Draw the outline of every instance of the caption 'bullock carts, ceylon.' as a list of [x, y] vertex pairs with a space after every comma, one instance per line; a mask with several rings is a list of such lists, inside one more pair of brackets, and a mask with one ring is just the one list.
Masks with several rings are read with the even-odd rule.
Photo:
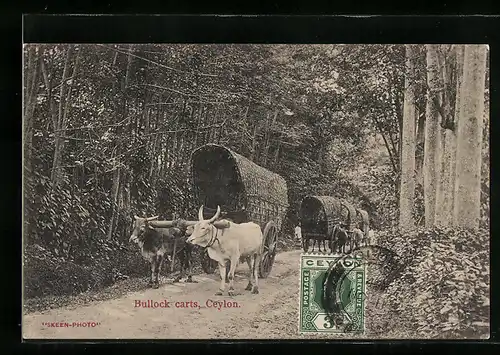
[[[327, 252], [326, 247], [328, 245], [331, 252], [334, 252], [334, 247], [339, 245], [345, 249], [346, 244], [351, 251], [355, 243], [355, 238], [354, 234], [357, 229], [361, 230], [366, 244], [369, 231], [369, 215], [365, 210], [357, 209], [347, 202], [331, 196], [315, 196], [309, 195], [302, 200], [299, 212], [299, 216], [301, 223], [301, 228], [303, 249], [306, 253], [308, 251], [312, 240], [312, 251], [317, 244], [320, 252], [323, 244], [323, 251]], [[345, 240], [341, 240], [342, 232], [346, 236]]]
[[[259, 277], [266, 278], [269, 274], [272, 268], [277, 250], [277, 242], [288, 206], [287, 186], [285, 181], [281, 176], [258, 165], [241, 155], [223, 146], [214, 144], [207, 144], [197, 149], [192, 153], [191, 164], [192, 185], [195, 199], [199, 205], [204, 205], [203, 212], [204, 218], [208, 219], [213, 216], [219, 205], [222, 212], [220, 217], [237, 223], [252, 222], [257, 223], [262, 229], [264, 246], [259, 269]], [[155, 221], [150, 223], [157, 227], [168, 227], [180, 225], [194, 225], [197, 221], [177, 220], [179, 221]], [[206, 273], [214, 273], [218, 263], [211, 259], [205, 251], [202, 258], [202, 267]]]

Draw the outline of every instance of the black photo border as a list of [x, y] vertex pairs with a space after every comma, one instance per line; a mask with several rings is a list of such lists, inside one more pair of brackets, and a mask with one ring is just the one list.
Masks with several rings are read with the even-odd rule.
[[[500, 53], [499, 39], [500, 33], [499, 18], [495, 16], [353, 16], [345, 15], [335, 16], [243, 15], [68, 15], [28, 14], [21, 17], [23, 28], [8, 26], [20, 18], [3, 23], [8, 52], [3, 55], [6, 83], [2, 88], [6, 122], [17, 132], [4, 128], [2, 142], [7, 161], [13, 163], [12, 171], [19, 173], [10, 183], [18, 188], [4, 190], [11, 192], [17, 211], [21, 210], [21, 107], [21, 63], [22, 43], [248, 43], [459, 43], [463, 44], [486, 43], [490, 45], [490, 97], [491, 137], [496, 137], [499, 113], [499, 76], [495, 62]], [[351, 347], [363, 353], [372, 350], [384, 352], [422, 352], [450, 350], [471, 353], [487, 351], [498, 345], [500, 331], [498, 314], [499, 308], [494, 296], [500, 296], [497, 279], [498, 259], [491, 256], [491, 339], [474, 341], [466, 340], [444, 341], [419, 340], [313, 341], [286, 340], [274, 341], [257, 340], [253, 341], [202, 341], [84, 340], [59, 341], [41, 340], [27, 340], [13, 349], [25, 353], [29, 351], [87, 351], [97, 347], [107, 350], [138, 352], [157, 351], [177, 352], [185, 348], [200, 352], [258, 352], [270, 347], [284, 347], [292, 351], [344, 351]], [[6, 279], [12, 283], [8, 295], [12, 300], [4, 300], [5, 318], [15, 322], [13, 329], [7, 329], [2, 333], [19, 344], [21, 340], [21, 238], [15, 238], [13, 230], [21, 230], [21, 213], [12, 218], [6, 217], [8, 212], [17, 212], [11, 204], [5, 211], [4, 247], [14, 259], [10, 267], [4, 268]], [[497, 225], [496, 219], [492, 214], [490, 256], [500, 255], [500, 240], [494, 236]], [[491, 183], [491, 213], [496, 212], [495, 184]], [[494, 168], [490, 170], [491, 178], [495, 180]], [[14, 150], [6, 145], [12, 143], [16, 144]], [[491, 146], [493, 160], [495, 139]], [[13, 223], [12, 230], [7, 223]]]

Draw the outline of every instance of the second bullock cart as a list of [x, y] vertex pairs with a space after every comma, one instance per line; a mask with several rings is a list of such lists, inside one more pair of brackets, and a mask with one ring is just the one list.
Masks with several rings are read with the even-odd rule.
[[321, 243], [323, 243], [326, 252], [327, 241], [332, 240], [335, 226], [338, 225], [346, 229], [348, 234], [352, 233], [352, 230], [358, 226], [367, 237], [369, 228], [368, 221], [368, 214], [365, 210], [357, 209], [345, 201], [336, 198], [331, 196], [313, 196], [311, 195], [304, 198], [301, 203], [299, 214], [301, 223], [303, 249], [306, 253], [309, 249], [311, 240], [313, 243], [313, 251], [316, 244], [321, 252]]

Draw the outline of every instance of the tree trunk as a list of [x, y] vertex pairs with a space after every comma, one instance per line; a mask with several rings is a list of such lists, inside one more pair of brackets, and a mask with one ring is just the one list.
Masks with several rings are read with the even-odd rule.
[[68, 76], [69, 72], [70, 60], [73, 50], [73, 46], [72, 45], [68, 47], [66, 55], [65, 63], [63, 71], [61, 85], [60, 90], [59, 107], [57, 119], [56, 128], [54, 133], [55, 139], [55, 145], [51, 175], [51, 181], [56, 185], [60, 183], [62, 177], [61, 170], [62, 150], [62, 146], [63, 138], [62, 138], [64, 126], [63, 125], [63, 113], [65, 93], [66, 83]]
[[203, 122], [204, 128], [202, 134], [202, 140], [201, 144], [203, 145], [207, 143], [208, 143], [208, 136], [209, 132], [210, 120], [211, 115], [210, 110], [211, 106], [209, 105], [207, 105], [205, 109]]
[[448, 129], [443, 129], [441, 137], [442, 164], [437, 192], [436, 207], [436, 224], [444, 227], [453, 225], [454, 199], [456, 161], [456, 146], [457, 142], [456, 131], [456, 124], [458, 119], [460, 104], [460, 95], [463, 72], [463, 46], [457, 46], [457, 50], [456, 60], [457, 64], [456, 68], [457, 74], [455, 107], [454, 120], [454, 125]]
[[120, 170], [121, 169], [117, 168], [113, 171], [113, 179], [112, 190], [111, 192], [113, 205], [112, 217], [110, 223], [110, 225], [108, 231], [107, 239], [109, 240], [111, 239], [113, 234], [118, 212], [118, 200], [120, 189], [119, 190], [120, 182]]
[[266, 167], [267, 159], [267, 142], [270, 128], [271, 114], [268, 112], [266, 115], [265, 125], [263, 135], [260, 158], [260, 164], [265, 167]]
[[[131, 211], [129, 202], [127, 194], [126, 186], [128, 186], [128, 175], [125, 170], [122, 170], [120, 176], [120, 182], [119, 186], [120, 186], [119, 192], [118, 203], [119, 211], [123, 211], [126, 215], [130, 216], [132, 214]], [[119, 214], [117, 218], [117, 222], [116, 232], [121, 236], [130, 235], [128, 228], [130, 226], [120, 222]]]
[[460, 45], [455, 49], [457, 50], [456, 57], [457, 64], [456, 68], [457, 72], [456, 89], [455, 96], [456, 94], [454, 113], [454, 126], [451, 132], [453, 133], [449, 138], [451, 142], [449, 143], [451, 157], [450, 160], [449, 172], [450, 178], [449, 177], [450, 200], [450, 214], [449, 218], [451, 224], [454, 224], [453, 217], [455, 202], [456, 165], [457, 145], [457, 136], [461, 103], [461, 94], [463, 82], [464, 60], [464, 53], [465, 45]]
[[395, 157], [396, 152], [393, 151], [386, 136], [391, 134], [385, 133], [380, 122], [377, 118], [376, 116], [373, 116], [376, 126], [379, 131], [380, 135], [382, 138], [387, 151], [395, 174], [399, 174], [399, 170], [398, 166], [397, 157]]
[[273, 128], [276, 123], [279, 111], [278, 109], [275, 109], [272, 120], [267, 126], [266, 135], [266, 137], [264, 149], [264, 166], [268, 166], [268, 162], [270, 153], [271, 139]]
[[437, 45], [427, 45], [427, 80], [428, 88], [427, 93], [425, 135], [424, 156], [423, 174], [424, 182], [425, 227], [429, 228], [435, 225], [436, 193], [437, 182], [440, 163], [439, 145], [440, 138], [439, 111], [436, 105], [437, 93], [441, 87], [437, 53]]
[[279, 162], [280, 149], [281, 145], [280, 143], [282, 136], [281, 138], [281, 133], [278, 139], [276, 150], [275, 149], [274, 164], [276, 166], [278, 166]]
[[246, 139], [245, 134], [247, 133], [248, 129], [248, 123], [247, 119], [249, 111], [250, 106], [248, 105], [244, 108], [244, 112], [243, 115], [241, 119], [240, 130], [240, 137], [239, 148], [240, 152], [244, 152], [248, 149], [245, 143]]
[[250, 156], [250, 160], [255, 161], [257, 158], [257, 151], [256, 153], [257, 147], [257, 137], [258, 125], [256, 121], [254, 128], [251, 152]]
[[415, 163], [416, 165], [416, 183], [422, 185], [423, 185], [423, 160], [424, 155], [423, 152], [424, 148], [425, 126], [425, 113], [420, 113], [419, 111], [417, 120], [418, 122], [417, 126], [416, 145]]
[[[224, 122], [226, 118], [225, 108], [226, 109], [225, 105], [222, 105], [222, 109], [221, 118], [220, 123], [221, 121], [220, 127], [217, 131], [217, 136], [216, 143], [219, 144], [221, 143], [221, 139], [224, 139], [225, 124]], [[221, 104], [218, 105], [221, 106]]]
[[[171, 144], [171, 148], [172, 160], [170, 163], [172, 167], [177, 166], [180, 158], [182, 158], [180, 148], [179, 150], [180, 143], [183, 139], [184, 135], [178, 132], [180, 125], [180, 121], [184, 114], [185, 106], [184, 104], [181, 113], [177, 112], [174, 116], [173, 123], [173, 130], [176, 131], [173, 135], [173, 138]], [[164, 159], [162, 165], [162, 175], [167, 161], [168, 160]]]
[[406, 66], [407, 72], [405, 78], [405, 91], [404, 96], [403, 119], [401, 133], [401, 172], [399, 204], [400, 213], [399, 218], [399, 226], [402, 231], [408, 231], [414, 229], [415, 225], [413, 217], [413, 209], [415, 193], [415, 119], [416, 114], [415, 101], [415, 87], [414, 83], [415, 79], [415, 54], [412, 45], [406, 45]]
[[198, 106], [198, 110], [193, 109], [192, 124], [195, 124], [195, 128], [193, 130], [194, 137], [193, 138], [193, 147], [196, 148], [199, 146], [199, 136], [201, 131], [200, 128], [202, 125], [203, 105], [204, 104], [199, 103]]
[[460, 108], [458, 120], [457, 141], [456, 169], [454, 217], [454, 224], [461, 227], [475, 229], [479, 228], [480, 212], [481, 155], [484, 105], [486, 59], [486, 45], [465, 45], [463, 80], [460, 93]]
[[36, 54], [37, 48], [34, 46], [30, 46], [28, 54], [28, 66], [25, 79], [24, 98], [24, 116], [23, 120], [24, 128], [24, 144], [23, 142], [24, 150], [24, 157], [23, 159], [25, 172], [30, 174], [32, 170], [31, 162], [33, 133], [33, 118], [36, 105], [36, 101], [38, 94], [39, 84], [38, 75], [39, 77], [40, 62], [44, 59], [42, 58], [43, 52], [41, 47], [38, 51], [38, 58]]
[[217, 131], [217, 125], [220, 123], [219, 120], [220, 104], [216, 101], [214, 104], [214, 112], [213, 127], [210, 128], [209, 140], [208, 143], [215, 143], [218, 129]]
[[37, 50], [36, 46], [30, 46], [28, 53], [28, 67], [25, 75], [24, 96], [23, 139], [23, 181], [24, 193], [23, 200], [24, 230], [23, 234], [25, 238], [31, 238], [31, 222], [34, 214], [31, 205], [34, 193], [31, 187], [32, 175], [32, 151], [34, 115], [39, 86], [39, 80], [38, 80], [40, 64], [43, 54], [41, 47], [38, 51], [38, 59], [36, 55]]
[[[118, 217], [119, 208], [118, 203], [118, 198], [120, 194], [120, 181], [121, 169], [118, 165], [113, 172], [113, 181], [111, 191], [111, 197], [112, 207], [111, 216], [108, 229], [107, 238], [109, 241], [112, 237], [115, 229], [115, 225]], [[127, 92], [132, 64], [132, 56], [133, 48], [130, 44], [128, 58], [124, 86], [122, 93], [123, 97], [123, 109], [122, 116], [121, 120], [123, 120], [128, 116], [127, 97]], [[118, 164], [120, 159], [120, 148], [119, 143], [116, 143], [116, 150], [115, 157]], [[120, 131], [120, 128], [117, 129], [117, 135]]]
[[[71, 100], [73, 92], [73, 84], [76, 79], [78, 68], [80, 60], [81, 51], [79, 50], [77, 54], [73, 68], [73, 71], [71, 76], [71, 83], [68, 83], [68, 91], [65, 99], [61, 125], [59, 134], [63, 136], [67, 135], [65, 131], [68, 125], [68, 114], [70, 110], [71, 106]], [[65, 151], [65, 139], [61, 139], [59, 149], [61, 153]], [[60, 173], [62, 172], [60, 169]]]

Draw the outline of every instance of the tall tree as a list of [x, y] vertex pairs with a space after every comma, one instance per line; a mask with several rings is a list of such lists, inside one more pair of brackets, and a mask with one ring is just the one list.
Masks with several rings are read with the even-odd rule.
[[487, 50], [485, 45], [465, 45], [464, 60], [463, 81], [460, 92], [460, 108], [458, 120], [455, 193], [455, 203], [453, 216], [455, 225], [463, 227], [475, 229], [479, 228], [480, 210], [481, 157], [483, 121], [484, 112], [485, 78]]
[[428, 87], [427, 92], [425, 133], [424, 156], [423, 174], [424, 184], [425, 227], [432, 227], [435, 223], [436, 191], [438, 174], [440, 165], [439, 142], [440, 138], [439, 113], [439, 107], [438, 92], [442, 89], [438, 58], [438, 45], [426, 45], [427, 51], [426, 57], [427, 65], [427, 83]]
[[[451, 226], [453, 222], [454, 190], [456, 161], [456, 125], [460, 104], [460, 86], [462, 81], [463, 67], [463, 45], [456, 45], [450, 55], [443, 55], [442, 66], [442, 72], [444, 85], [443, 98], [441, 104], [443, 108], [443, 116], [441, 122], [441, 139], [440, 143], [441, 161], [437, 190], [436, 203], [436, 224], [442, 226]], [[452, 105], [451, 97], [454, 97], [455, 106]]]
[[34, 113], [36, 106], [36, 101], [39, 89], [39, 77], [40, 67], [39, 63], [42, 59], [43, 52], [43, 47], [39, 49], [35, 45], [30, 45], [27, 50], [28, 60], [27, 67], [25, 72], [24, 97], [24, 116], [23, 114], [24, 136], [24, 168], [29, 174], [31, 171], [31, 155], [32, 151], [33, 129]]
[[[112, 210], [107, 236], [108, 240], [112, 238], [118, 217], [119, 211], [119, 205], [120, 187], [124, 185], [120, 183], [122, 175], [121, 172], [122, 168], [121, 165], [121, 151], [120, 142], [117, 142], [113, 150], [114, 154], [111, 158], [114, 165], [111, 191], [112, 205]], [[127, 57], [127, 64], [124, 81], [122, 89], [122, 97], [123, 99], [122, 114], [119, 121], [123, 122], [128, 118], [128, 110], [127, 93], [129, 88], [129, 84], [133, 59], [133, 46], [129, 44], [129, 51]], [[117, 128], [117, 133], [119, 134], [123, 131], [119, 125]]]
[[[65, 135], [68, 121], [67, 120], [68, 115], [67, 114], [70, 106], [72, 89], [70, 77], [71, 58], [73, 55], [74, 49], [74, 45], [70, 45], [66, 52], [66, 57], [60, 87], [58, 110], [56, 129], [54, 130], [55, 140], [55, 146], [54, 150], [51, 177], [52, 182], [56, 185], [60, 183], [63, 177], [63, 169], [62, 165], [64, 148]], [[74, 76], [76, 73], [79, 57], [79, 53], [75, 62], [73, 74]]]
[[455, 204], [456, 203], [455, 196], [456, 173], [457, 143], [457, 136], [461, 102], [461, 88], [463, 84], [464, 62], [464, 53], [465, 45], [458, 45], [456, 48], [456, 69], [457, 73], [456, 84], [456, 94], [454, 116], [453, 134], [454, 142], [453, 140], [454, 146], [449, 145], [454, 149], [450, 149], [451, 157], [449, 165], [449, 172], [450, 176], [449, 183], [449, 189], [451, 194], [450, 199], [450, 214], [449, 218], [452, 225], [454, 225], [453, 217]]
[[39, 89], [40, 62], [42, 59], [42, 48], [38, 49], [34, 44], [27, 47], [27, 54], [28, 58], [27, 65], [24, 75], [25, 80], [24, 85], [23, 138], [23, 183], [25, 187], [23, 199], [25, 224], [24, 232], [24, 236], [30, 236], [30, 219], [33, 218], [33, 212], [31, 204], [33, 200], [33, 189], [31, 188], [32, 178], [32, 157], [34, 122], [35, 118], [34, 116]]
[[410, 230], [414, 228], [413, 210], [415, 191], [415, 123], [416, 119], [415, 96], [415, 52], [412, 45], [406, 45], [406, 65], [403, 119], [401, 134], [401, 175], [399, 207], [399, 225], [402, 230]]

